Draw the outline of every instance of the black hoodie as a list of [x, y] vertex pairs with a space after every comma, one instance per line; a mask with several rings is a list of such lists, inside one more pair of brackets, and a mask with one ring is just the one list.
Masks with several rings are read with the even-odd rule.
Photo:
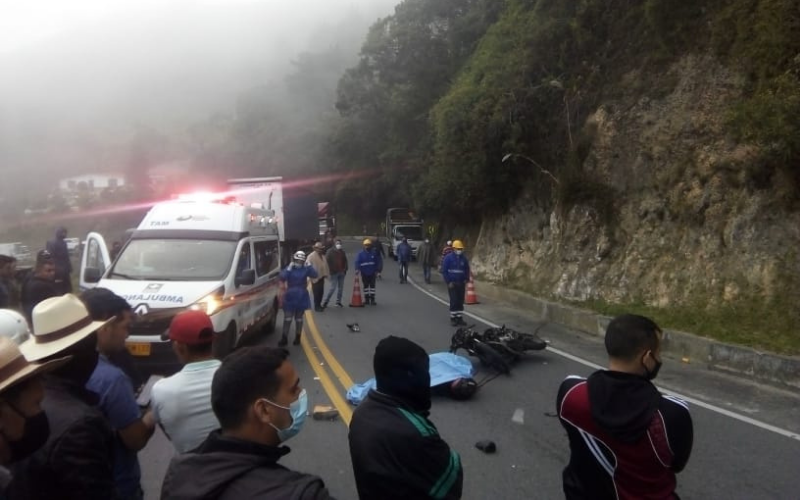
[[652, 383], [642, 376], [612, 371], [596, 371], [588, 379], [569, 377], [561, 385], [557, 399], [557, 409], [561, 422], [568, 434], [571, 452], [570, 462], [563, 472], [564, 491], [567, 499], [677, 499], [675, 473], [680, 472], [687, 463], [693, 443], [693, 427], [687, 404], [674, 397], [662, 395]]
[[163, 482], [161, 500], [199, 500], [209, 499], [230, 500], [242, 500], [254, 498], [269, 498], [291, 500], [323, 500], [332, 498], [319, 477], [289, 470], [276, 462], [290, 451], [288, 447], [275, 447], [223, 436], [217, 431], [211, 433], [205, 442], [195, 451], [174, 457]]

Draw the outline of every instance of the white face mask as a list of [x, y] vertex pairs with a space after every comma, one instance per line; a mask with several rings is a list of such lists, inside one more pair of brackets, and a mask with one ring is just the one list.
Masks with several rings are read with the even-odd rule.
[[455, 250], [455, 254], [458, 255], [462, 255], [463, 251], [461, 250]]
[[342, 248], [342, 245], [340, 244], [336, 244], [335, 247], [338, 251], [339, 250]]

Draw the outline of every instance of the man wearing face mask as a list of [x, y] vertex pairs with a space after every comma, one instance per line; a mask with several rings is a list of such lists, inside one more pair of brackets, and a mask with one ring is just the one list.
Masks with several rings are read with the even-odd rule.
[[435, 266], [437, 261], [433, 246], [431, 243], [429, 238], [425, 238], [424, 243], [419, 246], [417, 253], [418, 262], [422, 265], [425, 284], [431, 284], [431, 269]]
[[609, 322], [605, 337], [605, 344], [609, 359], [609, 369], [595, 372], [587, 379], [571, 376], [562, 383], [558, 393], [556, 408], [562, 424], [568, 435], [571, 454], [570, 461], [562, 474], [564, 494], [568, 500], [587, 499], [648, 498], [677, 499], [675, 475], [687, 465], [693, 442], [693, 426], [687, 403], [672, 396], [662, 395], [652, 383], [661, 368], [661, 349], [662, 331], [651, 319], [635, 315], [622, 315]]
[[282, 444], [300, 432], [306, 417], [308, 405], [306, 391], [301, 387], [297, 372], [289, 361], [285, 350], [261, 346], [240, 349], [225, 358], [214, 376], [211, 392], [211, 403], [222, 429], [212, 432], [199, 448], [172, 460], [162, 486], [162, 500], [177, 500], [207, 498], [230, 500], [265, 498], [306, 500], [331, 498], [320, 477], [289, 470], [277, 462], [291, 450]]
[[463, 318], [464, 302], [466, 290], [466, 284], [470, 277], [470, 268], [468, 260], [463, 254], [464, 246], [461, 240], [455, 240], [452, 244], [453, 251], [445, 256], [442, 262], [442, 274], [445, 282], [448, 288], [450, 303], [449, 305], [451, 325], [456, 326], [467, 325]]
[[459, 455], [440, 437], [435, 426], [428, 418], [431, 402], [429, 356], [423, 348], [408, 339], [390, 336], [378, 342], [373, 360], [377, 389], [371, 391], [354, 412], [349, 431], [349, 445], [358, 494], [361, 500], [397, 500], [431, 498], [438, 499], [457, 499], [462, 496], [463, 472]]
[[5, 467], [29, 456], [46, 443], [49, 435], [49, 425], [47, 416], [41, 406], [44, 395], [43, 374], [64, 365], [70, 358], [63, 358], [44, 363], [29, 363], [23, 356], [17, 345], [10, 337], [16, 335], [16, 331], [9, 331], [3, 323], [0, 332], [0, 498], [4, 498], [4, 492], [11, 480], [11, 474]]
[[295, 323], [295, 334], [293, 345], [300, 345], [304, 321], [303, 316], [306, 310], [310, 309], [310, 301], [307, 286], [308, 280], [317, 277], [317, 273], [313, 266], [305, 266], [306, 256], [304, 252], [298, 250], [293, 256], [293, 260], [291, 264], [280, 272], [280, 281], [286, 283], [286, 288], [282, 295], [283, 325], [282, 337], [277, 345], [282, 347], [287, 345], [289, 332], [293, 319]]
[[98, 396], [84, 388], [94, 370], [98, 360], [96, 331], [105, 325], [106, 321], [93, 321], [84, 304], [71, 293], [42, 301], [33, 310], [33, 336], [20, 345], [20, 350], [29, 361], [45, 362], [71, 355], [69, 362], [51, 372], [45, 380], [45, 396], [42, 406], [47, 415], [50, 434], [44, 446], [27, 458], [12, 467], [14, 478], [8, 490], [8, 498], [29, 500], [116, 499], [117, 495], [113, 477], [114, 435], [109, 423], [97, 407]]
[[326, 258], [330, 273], [331, 286], [322, 305], [323, 309], [327, 307], [335, 291], [337, 292], [336, 307], [343, 307], [342, 301], [344, 282], [346, 274], [348, 270], [348, 263], [347, 256], [343, 248], [342, 241], [337, 239], [333, 248], [329, 249], [326, 254]]

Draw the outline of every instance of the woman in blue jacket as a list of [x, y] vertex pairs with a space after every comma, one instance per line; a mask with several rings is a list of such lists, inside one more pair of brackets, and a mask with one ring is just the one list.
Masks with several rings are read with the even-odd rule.
[[303, 313], [310, 308], [311, 304], [307, 287], [308, 279], [317, 277], [317, 273], [312, 266], [305, 266], [306, 254], [298, 250], [293, 256], [292, 263], [280, 272], [280, 281], [286, 283], [286, 288], [283, 294], [282, 303], [284, 318], [282, 336], [278, 344], [281, 348], [287, 344], [287, 339], [293, 318], [295, 322], [295, 334], [293, 345], [299, 345], [303, 327]]

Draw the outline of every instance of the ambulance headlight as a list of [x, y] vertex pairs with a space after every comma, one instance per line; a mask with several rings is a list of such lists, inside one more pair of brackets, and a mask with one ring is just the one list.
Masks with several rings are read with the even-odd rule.
[[220, 287], [220, 288], [202, 298], [190, 306], [190, 309], [203, 311], [210, 316], [219, 310], [223, 306], [224, 287]]

